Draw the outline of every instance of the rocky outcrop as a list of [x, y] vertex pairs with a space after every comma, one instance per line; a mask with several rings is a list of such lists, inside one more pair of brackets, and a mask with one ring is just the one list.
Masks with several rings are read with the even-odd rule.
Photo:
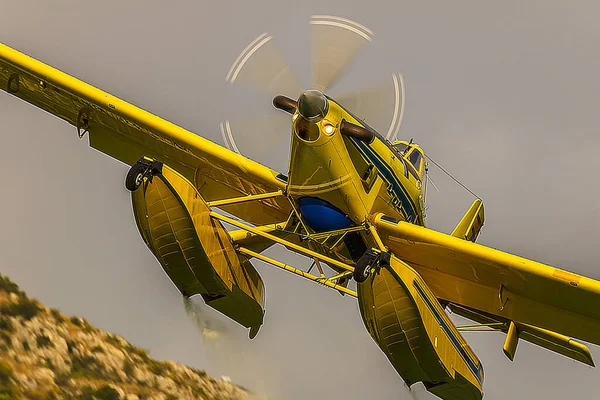
[[145, 350], [135, 347], [120, 336], [104, 332], [92, 326], [83, 318], [63, 316], [57, 309], [48, 309], [38, 302], [29, 298], [9, 279], [0, 275], [0, 400], [15, 399], [147, 400], [204, 399], [247, 399], [252, 396], [245, 390], [225, 379], [217, 380], [208, 376], [205, 372], [168, 361], [157, 361], [149, 357]]

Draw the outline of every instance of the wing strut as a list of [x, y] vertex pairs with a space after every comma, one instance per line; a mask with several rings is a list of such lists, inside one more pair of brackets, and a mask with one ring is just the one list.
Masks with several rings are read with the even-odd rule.
[[206, 203], [210, 207], [217, 207], [246, 202], [257, 200], [261, 200], [268, 199], [275, 197], [283, 196], [283, 192], [281, 190], [277, 190], [279, 191], [258, 194], [254, 195], [249, 195], [233, 198], [212, 201]]
[[299, 253], [312, 258], [318, 259], [329, 264], [350, 272], [354, 271], [353, 267], [347, 264], [303, 247], [260, 230], [254, 227], [247, 225], [232, 218], [225, 216], [213, 211], [211, 211], [209, 215], [213, 218], [217, 219], [249, 232], [266, 238], [283, 245]]
[[241, 247], [236, 250], [242, 254], [255, 258], [282, 269], [308, 279], [312, 281], [339, 291], [354, 297], [357, 298], [357, 292], [337, 284], [333, 283], [338, 279], [347, 275], [341, 274], [330, 278], [318, 277], [286, 264], [250, 250], [242, 247]]

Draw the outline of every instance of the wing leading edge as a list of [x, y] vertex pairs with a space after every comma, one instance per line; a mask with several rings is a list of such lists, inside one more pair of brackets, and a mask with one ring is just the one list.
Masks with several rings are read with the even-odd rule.
[[[285, 183], [277, 178], [278, 173], [274, 171], [135, 106], [0, 43], [0, 89], [18, 97], [66, 121], [76, 127], [81, 136], [87, 132], [92, 147], [130, 165], [134, 163], [143, 155], [161, 160], [175, 169], [196, 185], [202, 196], [208, 201], [285, 190]], [[266, 224], [279, 222], [289, 217], [290, 205], [285, 198], [279, 197], [222, 207], [225, 211], [255, 224]]]
[[592, 279], [432, 230], [404, 222], [393, 223], [381, 218], [383, 214], [375, 216], [375, 224], [385, 244], [396, 254], [418, 271], [439, 299], [508, 320], [541, 328], [600, 345], [600, 282]]

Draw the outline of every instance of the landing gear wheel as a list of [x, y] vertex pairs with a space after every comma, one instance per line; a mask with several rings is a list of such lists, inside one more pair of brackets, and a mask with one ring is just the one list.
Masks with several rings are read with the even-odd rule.
[[138, 189], [142, 184], [145, 177], [149, 177], [150, 181], [152, 181], [152, 177], [162, 173], [162, 163], [142, 156], [130, 169], [127, 174], [125, 181], [125, 187], [132, 192]]
[[371, 273], [373, 269], [382, 267], [383, 266], [390, 266], [390, 254], [386, 252], [382, 252], [378, 250], [373, 249], [369, 249], [360, 257], [356, 263], [355, 268], [353, 272], [353, 277], [356, 282], [359, 283], [365, 282]]
[[353, 272], [353, 278], [357, 283], [361, 283], [367, 280], [373, 268], [368, 259], [363, 261], [364, 255], [357, 263], [355, 268]]
[[146, 174], [148, 170], [148, 166], [141, 163], [137, 161], [130, 169], [127, 174], [125, 181], [125, 186], [128, 190], [133, 192], [139, 188], [143, 182], [143, 179]]

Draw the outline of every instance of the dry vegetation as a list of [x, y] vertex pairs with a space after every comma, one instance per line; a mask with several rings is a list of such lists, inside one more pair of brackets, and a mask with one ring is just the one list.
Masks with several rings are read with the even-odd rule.
[[151, 358], [145, 350], [134, 346], [119, 336], [103, 332], [89, 324], [85, 319], [74, 317], [65, 317], [57, 309], [48, 309], [35, 300], [31, 299], [11, 280], [0, 275], [0, 400], [17, 399], [137, 400], [148, 399], [164, 400], [187, 399], [247, 399], [250, 395], [243, 389], [230, 383], [209, 377], [205, 372], [167, 361], [157, 361]]

